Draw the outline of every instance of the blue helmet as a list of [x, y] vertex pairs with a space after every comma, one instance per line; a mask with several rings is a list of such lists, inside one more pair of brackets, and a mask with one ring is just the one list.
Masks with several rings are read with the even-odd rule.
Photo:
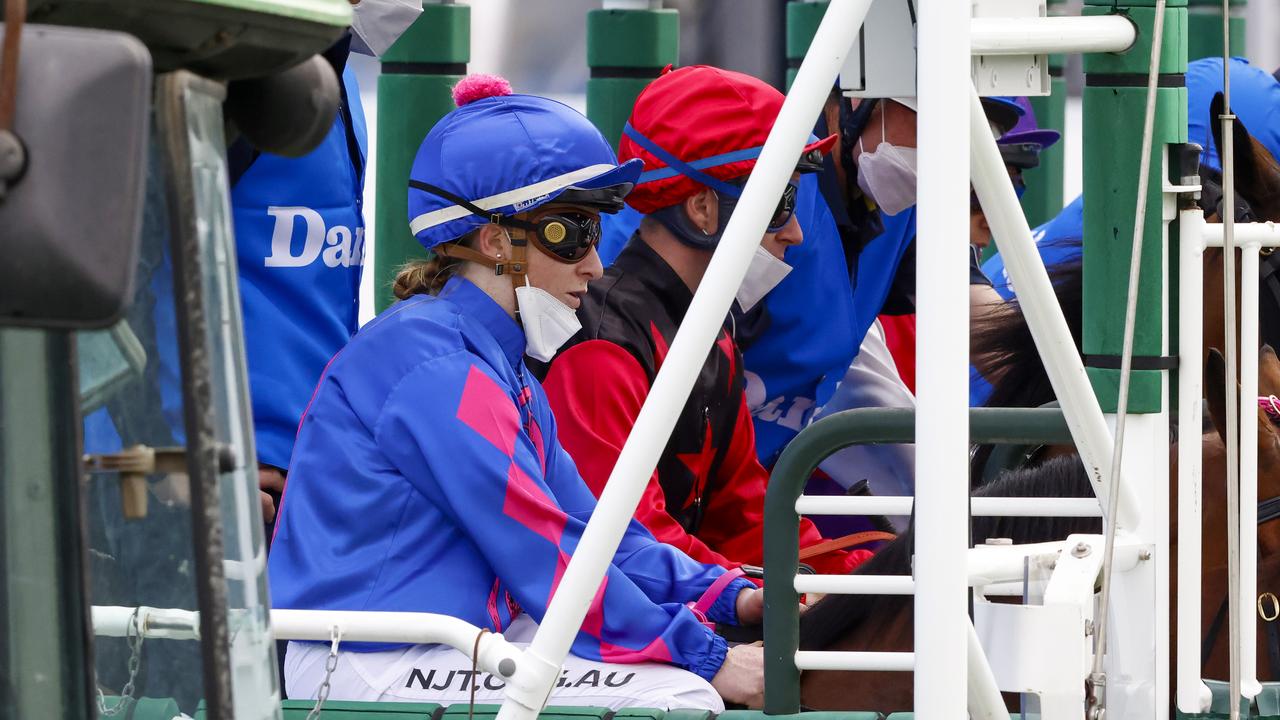
[[[1270, 73], [1252, 66], [1244, 58], [1232, 58], [1230, 68], [1232, 89], [1231, 98], [1232, 110], [1243, 123], [1249, 132], [1270, 151], [1273, 157], [1280, 159], [1280, 84]], [[1213, 124], [1216, 120], [1210, 117], [1210, 104], [1215, 94], [1223, 91], [1223, 67], [1221, 58], [1205, 58], [1189, 63], [1186, 76], [1188, 111], [1188, 140], [1202, 146], [1201, 164], [1221, 171], [1221, 161], [1213, 140]]]
[[[599, 206], [605, 211], [617, 211], [644, 167], [639, 159], [619, 165], [611, 147], [598, 130], [580, 113], [561, 103], [541, 97], [513, 94], [501, 78], [470, 76], [455, 87], [454, 96], [459, 105], [432, 128], [419, 148], [411, 169], [408, 208], [411, 233], [428, 249], [456, 239], [491, 220], [491, 216], [523, 212], [558, 199]], [[486, 213], [477, 214], [463, 204]]]

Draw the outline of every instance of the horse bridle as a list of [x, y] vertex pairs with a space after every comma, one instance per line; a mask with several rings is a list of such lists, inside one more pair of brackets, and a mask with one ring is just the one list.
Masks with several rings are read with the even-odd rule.
[[[1219, 218], [1223, 217], [1222, 206], [1224, 199], [1224, 193], [1220, 182], [1215, 175], [1201, 176], [1201, 192], [1197, 203], [1206, 216], [1216, 214]], [[1234, 199], [1234, 221], [1245, 223], [1259, 221], [1258, 217], [1249, 203], [1237, 192]]]
[[[1280, 679], [1280, 625], [1275, 621], [1280, 613], [1280, 604], [1272, 593], [1264, 592], [1259, 595], [1257, 603], [1260, 618], [1265, 621], [1268, 640], [1267, 647], [1272, 676]], [[1229, 597], [1224, 597], [1202, 642], [1202, 666], [1207, 663], [1226, 616]], [[1280, 519], [1280, 495], [1258, 502], [1256, 524], [1260, 527], [1269, 522]], [[1280, 423], [1280, 399], [1272, 395], [1258, 398], [1259, 405], [1275, 425]], [[1264, 615], [1262, 597], [1270, 596], [1274, 611], [1269, 619]]]

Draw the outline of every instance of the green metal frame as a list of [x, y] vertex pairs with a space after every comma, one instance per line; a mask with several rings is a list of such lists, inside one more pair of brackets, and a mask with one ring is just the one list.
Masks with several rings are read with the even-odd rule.
[[667, 65], [677, 63], [679, 50], [679, 19], [677, 9], [594, 9], [587, 13], [587, 63], [590, 69], [590, 77], [587, 83], [586, 115], [616, 149], [638, 95]]
[[377, 199], [374, 216], [375, 240], [373, 253], [375, 306], [378, 313], [396, 302], [391, 290], [396, 273], [404, 264], [429, 257], [428, 253], [410, 233], [407, 202], [409, 174], [420, 145], [433, 125], [454, 108], [451, 89], [465, 74], [470, 55], [470, 6], [463, 4], [442, 4], [426, 3], [421, 15], [381, 58], [382, 72], [378, 80], [376, 171]]
[[[765, 712], [770, 715], [794, 714], [800, 711], [800, 673], [795, 664], [799, 635], [799, 596], [792, 581], [799, 567], [799, 516], [794, 508], [807, 480], [823, 459], [840, 450], [857, 444], [894, 444], [915, 442], [915, 410], [907, 408], [862, 408], [834, 414], [807, 427], [788, 444], [774, 468], [766, 495], [764, 528], [765, 598]], [[970, 442], [981, 444], [1072, 443], [1072, 439], [1061, 410], [1053, 408], [970, 408]]]
[[[1083, 268], [1084, 272], [1083, 351], [1086, 356], [1120, 356], [1125, 318], [1117, 309], [1126, 305], [1136, 191], [1134, 180], [1144, 159], [1139, 157], [1146, 96], [1146, 82], [1155, 14], [1152, 0], [1133, 0], [1120, 7], [1114, 0], [1088, 0], [1083, 15], [1123, 13], [1138, 26], [1138, 38], [1132, 49], [1122, 54], [1092, 54], [1085, 57], [1086, 86], [1084, 92], [1084, 188], [1089, 199], [1084, 208]], [[1162, 161], [1166, 145], [1186, 142], [1187, 131], [1185, 75], [1187, 64], [1187, 0], [1169, 0], [1158, 69], [1164, 79], [1157, 90], [1155, 123], [1151, 152], [1145, 229], [1133, 351], [1134, 357], [1161, 357], [1165, 346], [1162, 329], [1164, 281], [1165, 226], [1162, 216]], [[1128, 410], [1132, 413], [1157, 413], [1163, 404], [1161, 370], [1133, 370]], [[1104, 412], [1115, 413], [1120, 370], [1088, 366], [1087, 371]]]
[[[1221, 57], [1223, 48], [1222, 17], [1222, 0], [1188, 0], [1188, 60], [1194, 60], [1206, 57]], [[1229, 12], [1231, 56], [1241, 56], [1245, 54], [1246, 44], [1245, 17], [1246, 0], [1230, 0]]]

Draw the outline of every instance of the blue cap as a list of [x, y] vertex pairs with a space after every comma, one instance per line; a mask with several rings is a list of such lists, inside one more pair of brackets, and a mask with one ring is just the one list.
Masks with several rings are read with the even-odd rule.
[[[1270, 73], [1250, 65], [1244, 58], [1231, 58], [1230, 70], [1232, 110], [1251, 134], [1269, 150], [1274, 158], [1280, 159], [1280, 84]], [[1217, 121], [1210, 117], [1210, 104], [1214, 95], [1223, 89], [1222, 58], [1205, 58], [1189, 63], [1186, 75], [1188, 106], [1188, 140], [1202, 146], [1201, 164], [1221, 171], [1221, 163], [1213, 139], [1213, 123]]]
[[[486, 97], [468, 102], [443, 117], [429, 132], [418, 150], [410, 174], [410, 180], [438, 187], [485, 210], [504, 215], [523, 212], [552, 201], [569, 189], [594, 190], [623, 186], [624, 195], [633, 186], [644, 166], [639, 159], [618, 166], [614, 151], [598, 130], [581, 114], [562, 103], [536, 96], [510, 94]], [[456, 239], [489, 221], [443, 197], [418, 188], [408, 189], [408, 211], [411, 233], [428, 249]]]

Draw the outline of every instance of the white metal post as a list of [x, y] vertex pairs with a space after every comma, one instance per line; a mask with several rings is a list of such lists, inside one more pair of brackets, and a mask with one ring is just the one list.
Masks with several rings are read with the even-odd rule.
[[966, 555], [968, 540], [968, 360], [967, 243], [957, 240], [956, 229], [967, 227], [969, 171], [969, 119], [957, 109], [964, 108], [973, 92], [970, 75], [969, 4], [946, 0], [922, 0], [918, 20], [918, 88], [917, 275], [918, 326], [916, 438], [929, 444], [916, 443], [915, 646], [914, 711], [921, 720], [964, 719], [967, 710], [968, 638]]
[[497, 720], [532, 720], [540, 710], [609, 565], [646, 484], [670, 436], [671, 429], [721, 327], [767, 225], [854, 38], [865, 17], [872, 0], [833, 0], [827, 9], [739, 202], [660, 370], [558, 588], [506, 696]]
[[1178, 709], [1185, 713], [1200, 713], [1209, 711], [1212, 695], [1201, 679], [1201, 594], [1202, 452], [1199, 429], [1202, 422], [1202, 375], [1198, 370], [1202, 363], [1203, 269], [1203, 215], [1200, 209], [1179, 211], [1179, 353], [1178, 420], [1182, 436], [1178, 445], [1177, 575], [1176, 660], [1176, 695]]
[[1239, 355], [1240, 359], [1239, 410], [1239, 469], [1240, 605], [1242, 616], [1240, 631], [1241, 692], [1246, 697], [1255, 697], [1262, 689], [1257, 677], [1256, 638], [1257, 623], [1252, 620], [1257, 594], [1257, 520], [1258, 436], [1259, 330], [1259, 241], [1255, 238], [1246, 238], [1237, 233], [1237, 244], [1241, 251], [1240, 288], [1240, 332]]

